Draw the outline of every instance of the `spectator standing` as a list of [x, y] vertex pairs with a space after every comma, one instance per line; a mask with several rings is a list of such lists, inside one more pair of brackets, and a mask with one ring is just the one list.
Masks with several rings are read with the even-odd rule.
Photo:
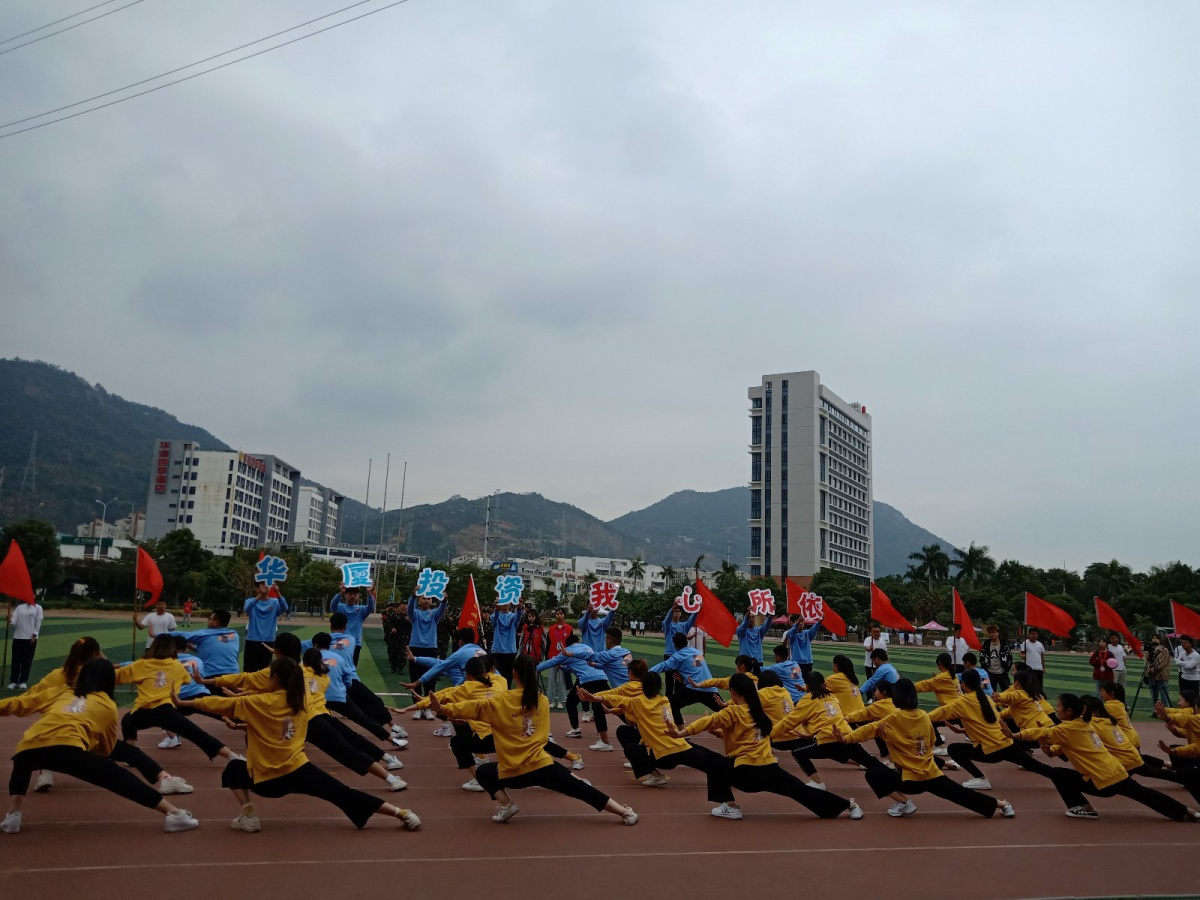
[[1200, 691], [1200, 653], [1195, 648], [1194, 638], [1182, 634], [1179, 638], [1179, 646], [1175, 648], [1174, 659], [1179, 670], [1178, 679], [1178, 687], [1181, 694], [1183, 690]]
[[876, 666], [872, 658], [872, 652], [877, 649], [886, 651], [889, 643], [889, 636], [881, 631], [880, 626], [876, 623], [872, 623], [869, 635], [863, 640], [864, 651], [864, 670], [868, 679], [874, 675]]
[[[563, 709], [572, 686], [571, 674], [563, 668], [556, 666], [548, 670], [547, 695], [551, 708]], [[573, 628], [566, 620], [566, 610], [560, 606], [555, 613], [555, 623], [548, 628], [548, 646], [546, 658], [551, 658], [564, 654], [567, 639], [572, 634]]]
[[1166, 707], [1171, 705], [1168, 687], [1171, 663], [1171, 654], [1163, 643], [1162, 637], [1156, 633], [1151, 638], [1147, 653], [1144, 679], [1151, 692], [1151, 703], [1155, 704], [1161, 701]]
[[1039, 632], [1037, 628], [1030, 628], [1021, 650], [1024, 661], [1037, 680], [1038, 687], [1044, 694], [1045, 656], [1046, 649], [1039, 639]]
[[995, 691], [1007, 691], [1011, 686], [1012, 654], [1001, 634], [998, 625], [991, 624], [986, 627], [987, 639], [983, 642], [980, 654], [980, 666], [986, 671]]
[[13, 629], [12, 662], [10, 668], [9, 690], [26, 690], [39, 635], [44, 616], [44, 611], [40, 604], [19, 603], [10, 613], [9, 622]]

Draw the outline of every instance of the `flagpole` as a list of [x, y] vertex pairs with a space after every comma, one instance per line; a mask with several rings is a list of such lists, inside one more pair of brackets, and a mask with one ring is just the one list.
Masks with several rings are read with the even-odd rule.
[[0, 667], [0, 676], [3, 676], [4, 671], [8, 669], [8, 658], [10, 625], [10, 621], [13, 609], [12, 600], [6, 595], [5, 632], [3, 654], [3, 663]]
[[[369, 457], [368, 466], [368, 472], [366, 489], [366, 493], [364, 499], [364, 505], [369, 511], [369, 495], [371, 476], [371, 472], [373, 459]], [[364, 510], [364, 515], [361, 546], [365, 556], [366, 537], [367, 529], [367, 510]]]
[[[406, 460], [403, 465], [401, 495], [397, 533], [398, 539], [398, 545], [402, 526], [405, 494], [407, 464]], [[395, 600], [395, 592], [397, 583], [398, 565], [398, 558], [397, 563], [393, 568], [392, 600]], [[398, 556], [399, 554], [399, 545], [398, 547]]]
[[[385, 481], [383, 495], [383, 501], [381, 521], [379, 547], [378, 552], [383, 553], [384, 538], [386, 521], [386, 504], [388, 485], [390, 473], [390, 453], [388, 453], [386, 458], [385, 475]], [[377, 572], [381, 571], [377, 565]], [[377, 553], [377, 563], [379, 558]]]

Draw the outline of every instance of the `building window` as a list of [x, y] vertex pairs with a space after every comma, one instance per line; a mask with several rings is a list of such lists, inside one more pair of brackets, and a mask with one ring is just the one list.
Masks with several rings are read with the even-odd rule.
[[822, 528], [820, 531], [820, 558], [824, 560], [827, 556], [827, 534], [826, 529]]
[[750, 571], [751, 577], [761, 577], [761, 565], [750, 565]]
[[762, 443], [762, 416], [754, 416], [752, 419], [752, 444], [757, 445]]
[[757, 482], [762, 480], [762, 453], [751, 453], [752, 461], [752, 467], [751, 482]]
[[193, 521], [193, 516], [191, 515], [187, 515], [186, 518], [186, 523], [190, 525]]
[[751, 405], [752, 403], [752, 409], [762, 409], [763, 405], [761, 397], [752, 398]]
[[761, 489], [753, 489], [751, 492], [751, 519], [760, 519], [762, 515], [762, 493]]
[[750, 554], [752, 558], [760, 557], [762, 549], [762, 529], [756, 527], [751, 529], [751, 549]]

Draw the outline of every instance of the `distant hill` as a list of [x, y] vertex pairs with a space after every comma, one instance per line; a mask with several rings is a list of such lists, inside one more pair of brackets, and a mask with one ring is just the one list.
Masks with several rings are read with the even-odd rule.
[[[0, 499], [0, 523], [33, 516], [51, 522], [60, 530], [73, 534], [76, 526], [99, 515], [102, 508], [93, 501], [117, 497], [134, 502], [139, 510], [145, 509], [155, 439], [176, 438], [198, 441], [204, 449], [227, 449], [226, 445], [204, 429], [183, 423], [162, 410], [125, 400], [65, 370], [43, 362], [0, 359], [0, 464], [5, 470]], [[35, 431], [37, 435], [36, 491], [28, 480], [23, 494], [21, 484]], [[131, 507], [116, 503], [108, 508], [108, 521], [127, 515]]]

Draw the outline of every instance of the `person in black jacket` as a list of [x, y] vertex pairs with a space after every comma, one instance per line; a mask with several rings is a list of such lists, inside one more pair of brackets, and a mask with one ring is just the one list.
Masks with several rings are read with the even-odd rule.
[[997, 625], [992, 623], [986, 627], [986, 636], [979, 654], [979, 666], [988, 673], [994, 691], [1005, 691], [1011, 686], [1012, 654]]

